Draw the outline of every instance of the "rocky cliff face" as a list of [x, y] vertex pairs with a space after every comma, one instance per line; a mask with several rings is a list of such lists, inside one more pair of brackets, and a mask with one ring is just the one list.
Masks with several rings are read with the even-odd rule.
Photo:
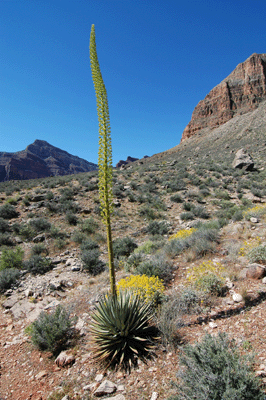
[[238, 65], [234, 71], [218, 85], [212, 89], [205, 99], [200, 101], [193, 112], [191, 120], [185, 129], [182, 136], [182, 141], [192, 136], [202, 129], [207, 127], [212, 128], [218, 127], [237, 115], [246, 113], [258, 107], [261, 101], [266, 100], [266, 54], [258, 54], [254, 53], [244, 62]]
[[15, 153], [10, 153], [0, 152], [0, 181], [17, 180], [32, 179], [60, 175], [74, 174], [82, 172], [86, 172], [97, 169], [97, 165], [89, 162], [51, 145], [48, 142], [40, 140], [35, 140], [34, 143], [30, 144], [26, 149]]

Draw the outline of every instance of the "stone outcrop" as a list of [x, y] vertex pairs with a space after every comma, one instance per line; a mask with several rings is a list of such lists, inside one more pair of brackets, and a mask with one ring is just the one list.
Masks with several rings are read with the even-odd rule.
[[254, 53], [244, 62], [238, 65], [232, 73], [219, 84], [211, 90], [204, 100], [201, 100], [193, 111], [192, 118], [183, 133], [181, 142], [194, 135], [202, 129], [207, 127], [211, 128], [215, 128], [223, 124], [235, 116], [246, 113], [258, 107], [259, 103], [266, 99], [266, 54], [258, 54]]
[[120, 168], [122, 165], [126, 165], [132, 162], [134, 162], [140, 159], [136, 158], [135, 158], [128, 156], [126, 160], [121, 160], [116, 164], [116, 168]]
[[97, 169], [97, 165], [89, 162], [76, 156], [71, 155], [65, 151], [51, 145], [47, 142], [42, 140], [36, 140], [24, 150], [13, 153], [0, 152], [0, 182], [12, 180], [20, 180], [42, 178], [61, 175], [76, 174], [82, 172], [86, 172]]
[[252, 170], [254, 167], [254, 162], [251, 156], [246, 150], [242, 148], [237, 151], [233, 162], [232, 165], [233, 168], [236, 168], [248, 170]]

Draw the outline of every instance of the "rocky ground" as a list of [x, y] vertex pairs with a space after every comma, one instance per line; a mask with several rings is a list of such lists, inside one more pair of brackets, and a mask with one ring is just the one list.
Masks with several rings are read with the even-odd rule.
[[[90, 316], [101, 294], [109, 288], [108, 272], [93, 277], [83, 270], [79, 245], [72, 238], [85, 219], [92, 217], [99, 227], [92, 237], [99, 242], [102, 260], [106, 261], [107, 251], [103, 237], [105, 233], [97, 212], [98, 198], [95, 175], [86, 176], [72, 177], [53, 183], [52, 179], [30, 182], [31, 188], [22, 187], [9, 194], [7, 185], [2, 189], [0, 206], [13, 198], [20, 196], [14, 203], [19, 216], [8, 222], [11, 227], [16, 222], [20, 225], [28, 224], [32, 218], [45, 218], [67, 236], [61, 250], [55, 245], [57, 240], [46, 231], [31, 240], [25, 240], [12, 232], [12, 240], [23, 249], [26, 259], [30, 257], [31, 250], [38, 240], [43, 240], [55, 268], [43, 275], [23, 274], [20, 284], [5, 292], [1, 297], [0, 328], [0, 398], [8, 400], [75, 400], [86, 400], [98, 397], [105, 399], [112, 398], [116, 400], [166, 400], [173, 391], [172, 383], [178, 370], [179, 348], [165, 347], [159, 340], [156, 344], [155, 356], [145, 364], [141, 363], [129, 373], [121, 371], [102, 371], [93, 359], [90, 329]], [[210, 216], [208, 220], [215, 219], [217, 211], [223, 212], [222, 206], [233, 207], [239, 212], [256, 205], [264, 206], [265, 197], [263, 161], [265, 149], [255, 159], [255, 165], [262, 171], [240, 172], [230, 169], [228, 160], [205, 160], [200, 164], [190, 160], [190, 154], [206, 152], [201, 141], [201, 149], [183, 147], [182, 160], [178, 151], [156, 156], [124, 171], [116, 171], [115, 178], [116, 207], [112, 222], [114, 238], [129, 236], [140, 246], [151, 238], [147, 230], [150, 221], [147, 212], [152, 209], [157, 221], [167, 221], [170, 228], [167, 234], [161, 235], [161, 239], [167, 243], [169, 236], [183, 229], [190, 228], [200, 221], [200, 216], [187, 221], [180, 218], [185, 202], [200, 206], [207, 210]], [[260, 243], [266, 244], [266, 224], [265, 215], [254, 219], [243, 217], [236, 220], [229, 216], [227, 222], [219, 232], [219, 241], [215, 249], [199, 258], [189, 251], [173, 258], [174, 275], [165, 292], [181, 291], [187, 283], [187, 270], [205, 261], [220, 262], [226, 270], [228, 290], [225, 297], [212, 297], [200, 314], [183, 316], [183, 327], [179, 329], [180, 346], [200, 340], [207, 331], [214, 335], [220, 332], [226, 332], [232, 337], [244, 352], [255, 352], [256, 372], [260, 377], [263, 386], [266, 375], [266, 357], [264, 353], [266, 309], [266, 285], [264, 281], [264, 266], [251, 267], [247, 258], [238, 252], [245, 242], [260, 237]], [[57, 363], [50, 353], [36, 351], [24, 329], [43, 311], [51, 311], [60, 303], [77, 319], [76, 329], [79, 333], [74, 344]], [[57, 205], [61, 198], [66, 187], [73, 191], [73, 199], [79, 206], [77, 227], [66, 223], [66, 212], [51, 212], [47, 205], [47, 192], [52, 192]], [[122, 264], [117, 264], [117, 280], [128, 275]], [[171, 200], [171, 196], [177, 192], [182, 197], [181, 203]], [[180, 186], [170, 191], [169, 187], [176, 183]], [[163, 200], [163, 207], [158, 209], [159, 200]], [[235, 154], [230, 154], [230, 166]], [[262, 271], [261, 276], [250, 275]], [[94, 187], [87, 190], [87, 183]], [[246, 199], [246, 207], [242, 199]], [[206, 187], [209, 193], [206, 197]]]

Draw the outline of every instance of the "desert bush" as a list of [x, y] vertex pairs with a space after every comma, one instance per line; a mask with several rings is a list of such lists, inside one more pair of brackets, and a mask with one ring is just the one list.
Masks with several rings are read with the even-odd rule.
[[251, 263], [258, 263], [265, 264], [266, 262], [266, 246], [262, 245], [261, 245], [252, 249], [247, 253], [247, 257]]
[[97, 275], [101, 273], [105, 270], [106, 267], [104, 262], [99, 259], [100, 253], [98, 249], [99, 248], [93, 248], [91, 249], [87, 249], [82, 251], [81, 255], [81, 259], [83, 264], [83, 269], [90, 273], [92, 275]]
[[183, 202], [183, 198], [178, 194], [175, 194], [171, 196], [170, 199], [172, 201], [177, 203], [181, 203]]
[[152, 235], [162, 235], [167, 234], [170, 228], [169, 223], [166, 221], [151, 221], [147, 227], [147, 232]]
[[166, 259], [165, 253], [159, 253], [154, 255], [149, 259], [142, 262], [136, 267], [134, 272], [137, 274], [142, 275], [146, 275], [150, 277], [155, 276], [167, 283], [173, 278], [173, 266], [171, 262]]
[[123, 237], [125, 238], [119, 238], [114, 240], [113, 243], [113, 251], [114, 257], [118, 258], [122, 256], [128, 256], [138, 247], [136, 243], [134, 242], [132, 238], [128, 237]]
[[152, 343], [154, 342], [156, 335], [154, 328], [150, 324], [152, 317], [152, 311], [149, 303], [144, 302], [141, 298], [133, 293], [122, 291], [117, 298], [109, 294], [103, 297], [96, 306], [96, 310], [92, 316], [92, 326], [91, 330], [94, 344], [94, 356], [96, 360], [104, 366], [112, 367], [116, 367], [120, 366], [125, 369], [130, 369], [131, 365], [135, 365], [138, 359], [144, 360], [151, 355], [153, 347]]
[[[135, 254], [138, 253], [150, 254], [154, 252], [159, 247], [153, 241], [149, 240], [145, 242], [141, 245], [137, 247], [134, 251]], [[134, 255], [132, 253], [132, 255], [130, 257]]]
[[10, 268], [21, 269], [23, 265], [23, 258], [24, 254], [23, 250], [19, 247], [18, 246], [15, 250], [9, 249], [3, 249], [2, 254], [0, 260], [0, 270], [2, 270]]
[[31, 250], [31, 255], [40, 255], [44, 253], [44, 254], [48, 255], [48, 250], [46, 246], [44, 246], [46, 245], [42, 243], [38, 243], [34, 245]]
[[184, 240], [180, 239], [173, 239], [166, 243], [166, 244], [163, 249], [165, 251], [166, 255], [172, 258], [173, 258], [182, 253], [186, 248], [186, 244]]
[[87, 239], [87, 238], [86, 234], [80, 231], [76, 230], [72, 235], [71, 238], [75, 243], [80, 244]]
[[[142, 206], [139, 211], [139, 215], [142, 217], [146, 218], [150, 220], [154, 220], [155, 219], [160, 218], [161, 214], [157, 211], [152, 208], [150, 207], [152, 206]], [[138, 200], [139, 202], [139, 197]]]
[[193, 220], [194, 218], [194, 213], [190, 211], [186, 212], [184, 212], [180, 214], [180, 218], [184, 221]]
[[18, 269], [14, 268], [10, 268], [6, 269], [0, 270], [0, 293], [2, 293], [11, 288], [12, 286], [16, 284], [20, 277], [20, 272]]
[[157, 277], [159, 276], [148, 276], [144, 274], [140, 275], [131, 275], [125, 279], [121, 279], [117, 284], [117, 290], [118, 296], [121, 291], [128, 291], [133, 292], [137, 295], [143, 300], [155, 306], [161, 301], [164, 290], [164, 286], [162, 280]]
[[162, 342], [165, 346], [168, 345], [171, 347], [176, 347], [180, 340], [180, 336], [178, 331], [184, 324], [180, 312], [179, 308], [179, 304], [176, 297], [168, 296], [166, 300], [161, 305], [158, 310], [156, 321], [157, 326], [159, 330]]
[[5, 233], [10, 231], [11, 230], [9, 225], [7, 221], [4, 218], [0, 217], [0, 233]]
[[188, 229], [184, 229], [180, 230], [175, 234], [171, 235], [168, 239], [168, 240], [179, 239], [183, 239], [189, 236], [194, 232], [197, 230], [194, 228], [190, 228]]
[[252, 249], [256, 248], [261, 245], [261, 241], [262, 239], [258, 236], [255, 237], [244, 241], [243, 244], [239, 250], [239, 255], [242, 256], [246, 256]]
[[53, 268], [53, 266], [51, 262], [48, 258], [43, 257], [39, 255], [32, 255], [29, 260], [23, 262], [23, 264], [24, 268], [34, 275], [40, 274], [44, 274], [49, 271]]
[[242, 355], [236, 346], [234, 342], [229, 339], [226, 334], [220, 333], [217, 337], [206, 334], [201, 342], [191, 345], [186, 345], [183, 349], [180, 355], [180, 360], [181, 368], [179, 368], [178, 381], [175, 385], [176, 393], [169, 399], [174, 400], [185, 400], [189, 399], [202, 400], [263, 400], [266, 396], [260, 387], [260, 383], [253, 371], [253, 361], [251, 357]]
[[45, 312], [41, 312], [39, 316], [26, 330], [30, 337], [31, 342], [35, 345], [38, 349], [51, 352], [56, 355], [62, 350], [66, 348], [73, 337], [74, 333], [74, 329], [73, 326], [76, 321], [76, 318], [70, 318], [70, 314], [60, 305], [58, 305], [55, 310], [49, 314]]
[[46, 219], [41, 217], [37, 218], [35, 218], [31, 220], [30, 220], [29, 224], [36, 232], [40, 232], [49, 231], [51, 227], [51, 223]]
[[190, 284], [192, 284], [198, 289], [211, 294], [219, 296], [225, 294], [225, 280], [224, 276], [225, 272], [225, 268], [219, 263], [215, 263], [211, 261], [204, 261], [200, 265], [189, 268], [187, 278]]
[[89, 238], [85, 239], [87, 240], [82, 241], [82, 242], [80, 246], [81, 251], [91, 250], [94, 249], [98, 249], [99, 247], [98, 243], [95, 241]]
[[201, 206], [198, 206], [194, 207], [192, 211], [195, 217], [201, 218], [203, 219], [207, 219], [211, 216], [210, 215], [206, 209], [206, 208]]
[[18, 217], [19, 213], [17, 212], [15, 207], [13, 205], [9, 204], [5, 204], [1, 206], [0, 207], [0, 217], [4, 219], [12, 219]]
[[99, 225], [98, 224], [92, 217], [89, 218], [84, 220], [79, 224], [80, 228], [81, 231], [88, 234], [92, 234], [95, 233], [98, 228]]
[[247, 209], [247, 210], [243, 212], [243, 215], [247, 220], [251, 218], [251, 217], [260, 218], [265, 215], [266, 215], [266, 206], [264, 205], [256, 205], [258, 206], [251, 207]]
[[0, 246], [12, 246], [14, 245], [14, 241], [12, 240], [12, 236], [8, 233], [0, 233]]
[[36, 233], [32, 227], [28, 224], [23, 224], [14, 223], [12, 226], [12, 230], [24, 240], [31, 240], [36, 234]]
[[145, 252], [133, 252], [127, 259], [125, 265], [125, 270], [127, 271], [134, 272], [134, 271], [139, 264], [143, 261], [145, 256], [144, 253]]
[[70, 226], [71, 225], [76, 226], [78, 222], [78, 218], [73, 212], [69, 211], [66, 214], [66, 220]]

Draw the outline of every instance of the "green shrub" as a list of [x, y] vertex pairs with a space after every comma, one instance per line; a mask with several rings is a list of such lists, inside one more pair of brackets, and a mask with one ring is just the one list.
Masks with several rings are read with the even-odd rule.
[[99, 259], [100, 253], [98, 249], [99, 248], [93, 248], [91, 249], [87, 249], [82, 251], [81, 258], [83, 265], [83, 269], [90, 273], [92, 275], [97, 275], [101, 273], [105, 270], [106, 267], [104, 262]]
[[17, 212], [15, 207], [13, 205], [9, 204], [4, 204], [4, 205], [0, 207], [0, 217], [4, 219], [10, 219], [18, 217], [19, 213]]
[[36, 234], [36, 233], [32, 227], [28, 224], [22, 224], [14, 223], [12, 226], [12, 230], [24, 240], [31, 240]]
[[220, 296], [222, 296], [225, 292], [224, 280], [220, 278], [220, 277], [213, 273], [211, 274], [212, 273], [208, 274], [207, 274], [200, 277], [195, 281], [195, 285], [198, 289], [213, 295]]
[[70, 211], [66, 213], [66, 220], [69, 224], [70, 225], [75, 225], [73, 226], [77, 225], [78, 221], [78, 217], [73, 213]]
[[147, 227], [147, 232], [152, 235], [162, 235], [167, 234], [170, 228], [168, 222], [166, 221], [151, 221]]
[[165, 254], [156, 254], [149, 259], [142, 262], [138, 265], [137, 266], [134, 272], [136, 274], [143, 275], [147, 275], [148, 277], [155, 276], [159, 277], [161, 279], [166, 283], [168, 283], [173, 277], [173, 268], [172, 263], [167, 260], [165, 256]]
[[23, 265], [23, 257], [24, 253], [22, 249], [18, 246], [15, 250], [9, 249], [3, 249], [2, 254], [0, 260], [0, 270], [3, 270], [9, 268], [21, 269]]
[[94, 249], [98, 249], [99, 247], [98, 243], [95, 241], [89, 238], [87, 239], [82, 242], [80, 247], [81, 251], [91, 250]]
[[178, 194], [175, 194], [171, 196], [170, 199], [172, 201], [178, 203], [182, 203], [183, 201], [182, 197]]
[[80, 228], [81, 231], [88, 234], [92, 234], [95, 233], [98, 228], [98, 223], [91, 217], [89, 218], [84, 220], [79, 224]]
[[49, 231], [51, 227], [51, 224], [47, 219], [43, 218], [39, 217], [41, 218], [35, 218], [31, 220], [30, 220], [29, 224], [36, 232], [40, 232]]
[[39, 316], [26, 330], [30, 337], [31, 341], [35, 346], [41, 350], [52, 352], [55, 356], [56, 355], [68, 346], [70, 341], [74, 335], [74, 330], [73, 325], [77, 320], [73, 318], [70, 318], [70, 314], [60, 305], [58, 305], [55, 310], [55, 311], [51, 313], [41, 312]]
[[254, 248], [249, 252], [248, 252], [247, 257], [251, 263], [258, 263], [265, 264], [266, 262], [266, 246], [261, 245]]
[[104, 366], [120, 366], [126, 369], [130, 369], [131, 365], [136, 363], [138, 358], [143, 360], [150, 355], [152, 348], [152, 343], [155, 339], [155, 333], [154, 329], [150, 324], [152, 313], [149, 303], [146, 303], [133, 293], [123, 291], [116, 297], [108, 294], [102, 298], [96, 306], [96, 310], [92, 316], [92, 331], [94, 346], [94, 358]]
[[20, 272], [18, 269], [14, 268], [7, 268], [9, 269], [4, 269], [0, 271], [0, 293], [2, 293], [9, 289], [14, 285], [15, 285], [18, 280], [20, 276]]
[[161, 339], [164, 345], [169, 345], [172, 347], [176, 347], [180, 340], [180, 336], [178, 331], [184, 324], [181, 317], [179, 306], [179, 304], [176, 297], [170, 295], [161, 305], [158, 310], [156, 322], [159, 330]]
[[10, 234], [8, 233], [0, 233], [0, 246], [13, 246], [14, 244], [14, 243]]
[[189, 211], [188, 212], [184, 212], [180, 214], [180, 218], [185, 221], [189, 220], [193, 220], [194, 219], [194, 215], [193, 212]]
[[84, 232], [79, 231], [75, 231], [72, 235], [71, 238], [75, 243], [80, 244], [87, 239], [87, 237]]
[[114, 240], [113, 243], [113, 251], [114, 257], [118, 258], [122, 256], [128, 256], [138, 247], [136, 243], [134, 242], [132, 238], [128, 237], [123, 237], [125, 238], [119, 238]]
[[10, 229], [9, 225], [7, 221], [1, 217], [0, 220], [0, 233], [5, 233], [10, 231]]
[[24, 268], [30, 272], [34, 275], [39, 274], [44, 274], [49, 271], [53, 268], [53, 266], [50, 260], [46, 258], [39, 255], [32, 255], [31, 258], [23, 263]]
[[43, 253], [47, 255], [48, 255], [48, 251], [46, 247], [43, 243], [38, 243], [34, 245], [31, 250], [31, 255], [41, 255]]
[[246, 356], [242, 356], [233, 342], [229, 340], [226, 335], [220, 333], [216, 338], [208, 334], [204, 336], [203, 340], [193, 346], [189, 345], [185, 346], [180, 356], [180, 363], [183, 368], [180, 368], [178, 375], [178, 381], [175, 385], [176, 393], [170, 400], [185, 400], [189, 399], [202, 400], [263, 400], [265, 395], [252, 369], [252, 359]]
[[[139, 211], [139, 215], [143, 217], [151, 220], [155, 219], [160, 218], [161, 214], [151, 208], [151, 206], [142, 206]], [[139, 199], [138, 200], [139, 202]]]

